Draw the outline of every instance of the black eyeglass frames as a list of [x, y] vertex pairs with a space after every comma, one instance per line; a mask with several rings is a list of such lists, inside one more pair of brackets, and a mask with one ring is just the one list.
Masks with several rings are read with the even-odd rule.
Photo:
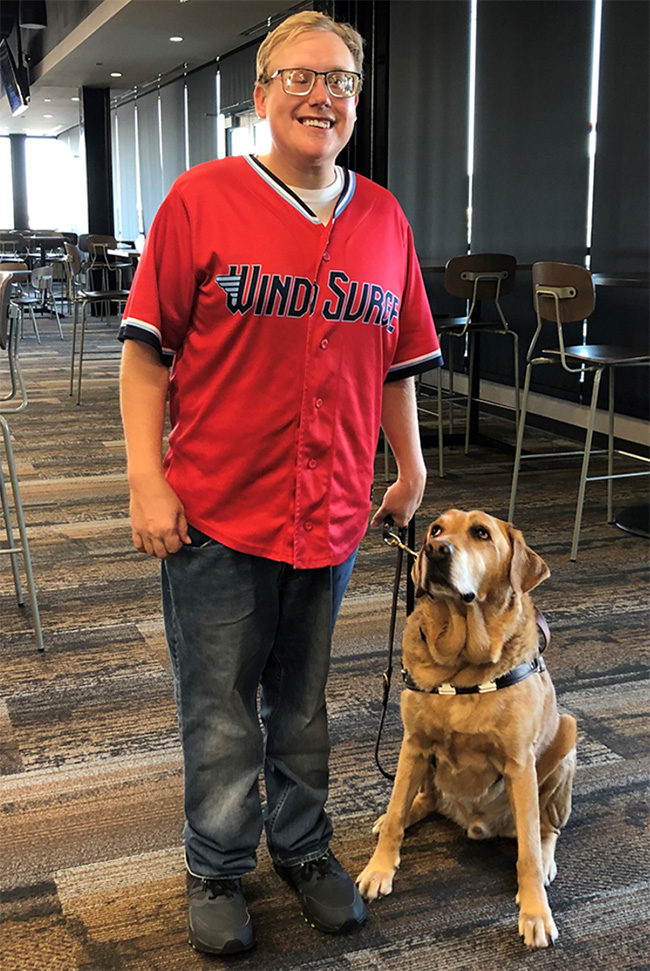
[[298, 68], [291, 69], [278, 69], [268, 80], [272, 80], [280, 76], [284, 92], [291, 95], [306, 96], [312, 91], [317, 77], [322, 76], [329, 92], [335, 98], [347, 98], [354, 97], [360, 90], [363, 78], [362, 73], [336, 70], [325, 72], [318, 72], [310, 69]]

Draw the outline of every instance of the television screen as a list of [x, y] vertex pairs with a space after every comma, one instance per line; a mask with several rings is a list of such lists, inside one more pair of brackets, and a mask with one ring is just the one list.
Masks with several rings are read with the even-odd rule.
[[13, 116], [18, 115], [25, 111], [29, 104], [29, 88], [26, 69], [22, 66], [17, 67], [10, 49], [5, 39], [0, 39], [0, 74]]

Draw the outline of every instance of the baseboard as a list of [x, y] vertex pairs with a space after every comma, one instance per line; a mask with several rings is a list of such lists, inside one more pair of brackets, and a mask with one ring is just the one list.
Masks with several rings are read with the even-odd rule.
[[[587, 427], [589, 411], [588, 406], [532, 392], [528, 396], [528, 409], [527, 424], [554, 433], [571, 441], [584, 442], [583, 430]], [[650, 423], [630, 416], [615, 415], [615, 440], [617, 448], [647, 457], [650, 456]], [[512, 407], [512, 389], [484, 379], [481, 383], [481, 410], [514, 422], [514, 413]], [[594, 430], [594, 444], [601, 449], [606, 443], [608, 428], [608, 416], [606, 411], [600, 410], [596, 414]], [[428, 372], [423, 376], [422, 389], [432, 397], [437, 393], [436, 372]], [[467, 392], [467, 375], [454, 373], [454, 390], [462, 394]], [[442, 371], [443, 388], [448, 386], [448, 374]]]

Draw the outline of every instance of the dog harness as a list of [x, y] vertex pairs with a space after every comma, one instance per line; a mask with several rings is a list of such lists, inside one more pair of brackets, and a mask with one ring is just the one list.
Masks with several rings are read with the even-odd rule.
[[430, 689], [426, 689], [419, 687], [407, 669], [402, 668], [402, 675], [405, 686], [409, 689], [424, 693], [444, 695], [460, 695], [489, 693], [519, 683], [535, 673], [541, 673], [547, 669], [543, 657], [539, 655], [531, 661], [521, 663], [500, 677], [474, 686], [456, 687], [448, 683], [444, 683]]

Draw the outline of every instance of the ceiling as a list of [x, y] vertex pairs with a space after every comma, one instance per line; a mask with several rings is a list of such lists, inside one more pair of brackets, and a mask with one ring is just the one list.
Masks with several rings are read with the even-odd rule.
[[[12, 117], [6, 97], [0, 86], [0, 134], [56, 135], [79, 123], [79, 91], [82, 86], [109, 87], [113, 98], [187, 65], [190, 70], [267, 33], [269, 19], [306, 4], [292, 0], [106, 0], [93, 4], [78, 0], [79, 12], [87, 15], [78, 25], [70, 29], [42, 59], [30, 65], [30, 106], [23, 115]], [[29, 49], [30, 36], [34, 31], [22, 29], [23, 48]], [[111, 78], [111, 72], [120, 72], [121, 78]], [[170, 37], [181, 37], [182, 41], [172, 42]], [[67, 5], [74, 11], [74, 0]]]

